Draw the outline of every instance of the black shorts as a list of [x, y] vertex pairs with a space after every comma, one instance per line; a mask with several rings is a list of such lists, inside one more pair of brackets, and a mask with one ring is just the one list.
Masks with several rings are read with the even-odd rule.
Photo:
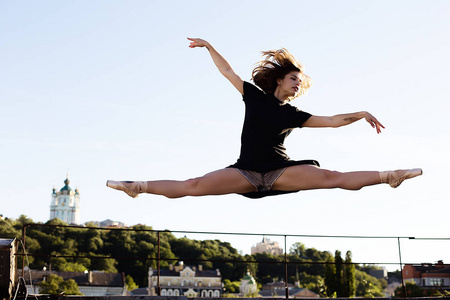
[[238, 163], [227, 168], [235, 168], [255, 187], [256, 191], [254, 192], [245, 193], [239, 194], [245, 197], [255, 199], [264, 197], [290, 193], [295, 193], [299, 191], [291, 191], [271, 190], [272, 186], [275, 182], [283, 173], [287, 167], [297, 165], [304, 165], [304, 164], [320, 166], [318, 162], [314, 160], [304, 160], [300, 161], [287, 161], [284, 167], [283, 167], [265, 172], [260, 172], [238, 168]]

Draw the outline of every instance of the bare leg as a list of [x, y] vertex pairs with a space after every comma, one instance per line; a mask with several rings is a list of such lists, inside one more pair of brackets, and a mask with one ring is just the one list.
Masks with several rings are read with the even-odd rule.
[[221, 195], [235, 193], [245, 193], [255, 191], [255, 187], [251, 184], [235, 169], [231, 168], [227, 168], [209, 173], [201, 177], [190, 179], [183, 181], [169, 180], [165, 180], [133, 182], [126, 182], [108, 181], [107, 186], [124, 191], [132, 197], [136, 197], [140, 193], [147, 193], [159, 195], [163, 195], [169, 198], [178, 198], [188, 196]]
[[[421, 169], [394, 171], [383, 172], [373, 171], [365, 171], [341, 173], [342, 172], [332, 171], [321, 169], [315, 166], [305, 165], [300, 165], [287, 168], [274, 184], [272, 190], [283, 190], [292, 191], [318, 189], [339, 188], [350, 190], [358, 190], [363, 187], [383, 183], [388, 183], [393, 187], [397, 187], [405, 179], [412, 178], [422, 174]], [[393, 179], [388, 179], [386, 174], [390, 174]]]
[[[289, 166], [272, 186], [272, 190], [291, 191], [339, 188], [350, 190], [360, 190], [362, 187], [384, 183], [389, 183], [391, 187], [398, 187], [404, 180], [418, 176], [422, 174], [422, 169], [401, 170], [381, 172], [375, 171], [368, 171], [348, 172], [344, 173], [322, 169], [315, 166], [307, 165]], [[163, 195], [169, 198], [178, 198], [186, 196], [194, 196], [217, 195], [236, 193], [248, 193], [256, 190], [252, 184], [235, 169], [231, 168], [215, 171], [207, 174], [201, 177], [190, 179], [183, 181], [169, 180], [147, 181], [108, 181], [106, 186], [123, 191], [132, 197], [137, 197], [139, 193], [148, 193], [152, 194]]]

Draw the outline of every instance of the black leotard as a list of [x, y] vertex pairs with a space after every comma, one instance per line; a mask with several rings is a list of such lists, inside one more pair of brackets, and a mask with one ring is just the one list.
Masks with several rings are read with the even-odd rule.
[[[244, 82], [244, 92], [243, 99], [246, 107], [244, 123], [241, 138], [241, 149], [240, 156], [237, 162], [229, 167], [254, 171], [262, 173], [295, 165], [307, 164], [320, 166], [318, 162], [314, 160], [309, 160], [295, 161], [290, 159], [286, 152], [284, 141], [294, 128], [302, 127], [303, 123], [311, 117], [311, 114], [300, 110], [288, 103], [281, 102], [272, 94], [267, 94], [254, 85], [248, 82]], [[267, 194], [274, 194], [285, 193], [281, 191], [267, 191], [272, 193]], [[259, 198], [267, 195], [258, 195]]]

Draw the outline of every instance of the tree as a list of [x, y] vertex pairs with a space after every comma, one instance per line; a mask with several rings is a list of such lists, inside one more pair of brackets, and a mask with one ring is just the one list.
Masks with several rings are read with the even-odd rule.
[[335, 273], [336, 275], [336, 267], [335, 262], [333, 257], [329, 257], [326, 263], [325, 267], [325, 271], [324, 288], [325, 289], [324, 293], [327, 297], [331, 297], [336, 294], [337, 287], [336, 278]]
[[52, 274], [47, 277], [48, 278], [37, 285], [40, 287], [40, 293], [43, 294], [58, 295], [63, 293], [66, 295], [82, 295], [77, 284], [73, 279], [69, 279], [64, 282], [63, 278], [57, 275]]
[[343, 261], [341, 256], [341, 252], [337, 249], [335, 252], [335, 269], [336, 267], [335, 273], [336, 281], [335, 279], [336, 287], [336, 291], [337, 297], [343, 297], [344, 295], [343, 275]]
[[4, 219], [0, 219], [0, 226], [1, 238], [15, 238], [19, 237], [19, 231], [15, 229], [13, 220], [6, 218]]
[[132, 291], [138, 288], [138, 284], [137, 286], [133, 279], [130, 275], [126, 275], [125, 280], [126, 286], [128, 291]]
[[352, 262], [352, 255], [351, 251], [347, 251], [346, 253], [344, 269], [343, 276], [344, 282], [344, 297], [354, 297], [356, 289], [355, 284], [355, 266]]
[[[423, 289], [419, 286], [413, 281], [406, 281], [405, 283], [406, 297], [429, 297], [433, 295], [434, 294], [438, 295], [437, 291], [434, 289]], [[400, 286], [396, 288], [395, 292], [394, 292], [396, 297], [403, 297], [403, 295], [402, 286]]]
[[65, 295], [83, 295], [80, 291], [78, 285], [74, 279], [69, 279], [67, 280], [62, 282], [61, 286], [60, 286], [62, 290]]
[[355, 270], [356, 288], [356, 296], [365, 297], [379, 297], [383, 296], [381, 285], [379, 281], [374, 277], [364, 272], [359, 270]]
[[304, 244], [299, 242], [295, 242], [290, 248], [289, 253], [292, 255], [297, 255], [300, 257], [306, 257], [306, 248]]
[[226, 293], [239, 293], [239, 291], [240, 281], [230, 281], [229, 279], [225, 279], [224, 282], [224, 286]]

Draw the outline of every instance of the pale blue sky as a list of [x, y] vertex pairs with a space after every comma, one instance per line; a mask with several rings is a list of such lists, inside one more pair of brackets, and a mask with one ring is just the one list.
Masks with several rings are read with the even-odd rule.
[[[447, 193], [449, 134], [447, 123], [450, 95], [447, 72], [450, 68], [450, 3], [446, 1], [108, 1], [54, 1], [22, 2], [0, 1], [0, 143], [1, 163], [0, 184], [1, 214], [13, 219], [23, 213], [36, 221], [48, 221], [51, 190], [54, 185], [60, 190], [68, 170], [72, 188], [78, 187], [81, 193], [82, 221], [112, 219], [130, 224], [144, 223], [158, 229], [295, 234], [448, 237], [450, 204]], [[159, 196], [141, 195], [137, 200], [105, 187], [106, 179], [127, 180], [182, 179], [198, 176], [234, 163], [238, 156], [244, 107], [239, 94], [216, 70], [206, 50], [188, 48], [187, 36], [206, 38], [224, 55], [242, 78], [248, 80], [262, 50], [285, 47], [303, 62], [314, 83], [308, 95], [295, 100], [293, 105], [318, 116], [366, 110], [371, 111], [387, 128], [380, 136], [364, 121], [340, 129], [304, 129], [295, 131], [287, 141], [288, 152], [293, 159], [317, 159], [324, 168], [343, 171], [423, 167], [425, 176], [406, 182], [395, 191], [386, 185], [366, 188], [360, 191], [320, 190], [254, 200], [235, 195], [171, 200]], [[292, 239], [322, 250], [353, 250], [354, 262], [397, 262], [396, 242], [307, 239]], [[450, 241], [425, 243], [409, 240], [404, 247], [403, 260], [413, 262], [450, 262]], [[220, 237], [247, 254], [260, 237], [236, 238]]]

